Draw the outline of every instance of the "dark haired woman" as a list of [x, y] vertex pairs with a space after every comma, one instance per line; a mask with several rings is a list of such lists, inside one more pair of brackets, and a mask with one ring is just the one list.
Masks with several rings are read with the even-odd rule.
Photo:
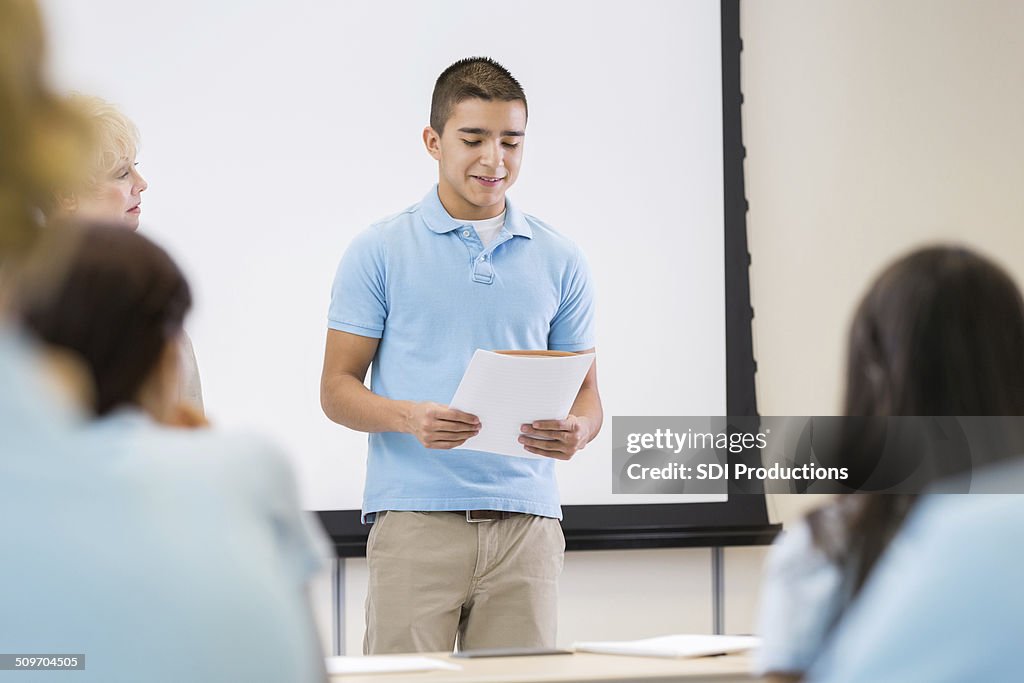
[[[878, 277], [858, 307], [850, 333], [845, 405], [846, 416], [981, 416], [1024, 415], [1024, 304], [1014, 283], [998, 266], [964, 248], [935, 247], [916, 251], [894, 263]], [[787, 531], [774, 546], [766, 566], [759, 629], [764, 640], [758, 655], [757, 669], [775, 680], [798, 680], [807, 671], [842, 614], [855, 597], [918, 498], [909, 494], [861, 494], [843, 497], [809, 515], [804, 522]], [[844, 465], [856, 468], [857, 449], [846, 449]]]
[[300, 509], [292, 470], [279, 450], [260, 439], [205, 429], [181, 429], [182, 415], [178, 408], [177, 342], [191, 300], [187, 284], [168, 254], [140, 234], [102, 225], [77, 230], [72, 251], [59, 283], [17, 301], [25, 327], [45, 343], [79, 357], [95, 388], [88, 409], [94, 419], [48, 448], [6, 454], [0, 517], [5, 546], [16, 549], [0, 565], [0, 593], [6, 616], [0, 623], [0, 642], [21, 652], [40, 652], [53, 643], [75, 643], [76, 652], [87, 652], [94, 680], [132, 680], [142, 677], [151, 681], [324, 681], [324, 663], [304, 590], [324, 558], [322, 534]]
[[136, 407], [164, 424], [191, 423], [199, 419], [179, 403], [179, 341], [185, 316], [191, 305], [191, 292], [182, 274], [167, 253], [142, 236], [117, 234], [114, 226], [86, 226], [76, 238], [74, 250], [59, 285], [22, 296], [19, 307], [25, 327], [48, 345], [70, 352], [87, 367], [95, 390], [91, 407], [94, 415], [105, 416], [119, 408]]

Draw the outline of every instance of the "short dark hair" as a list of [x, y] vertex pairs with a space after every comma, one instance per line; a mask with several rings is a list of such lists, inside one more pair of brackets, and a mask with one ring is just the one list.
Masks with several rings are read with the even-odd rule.
[[167, 343], [179, 334], [192, 301], [189, 287], [179, 268], [164, 250], [143, 236], [120, 227], [93, 225], [75, 230], [73, 251], [61, 281], [44, 294], [30, 293], [18, 302], [19, 312], [26, 327], [45, 343], [74, 352], [85, 364], [93, 380], [95, 393], [94, 413], [101, 416], [120, 406], [136, 403], [139, 390], [156, 366]]
[[430, 126], [440, 135], [455, 106], [464, 100], [476, 98], [488, 101], [521, 101], [526, 109], [527, 103], [525, 94], [521, 85], [506, 68], [493, 59], [486, 57], [470, 57], [459, 60], [445, 69], [436, 81], [432, 97], [430, 116]]

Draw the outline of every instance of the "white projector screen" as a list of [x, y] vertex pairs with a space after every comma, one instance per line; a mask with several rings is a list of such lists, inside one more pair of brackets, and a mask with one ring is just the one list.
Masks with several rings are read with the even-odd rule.
[[438, 170], [421, 143], [434, 80], [448, 64], [467, 55], [488, 55], [505, 64], [526, 88], [530, 112], [521, 177], [509, 194], [520, 206], [580, 244], [591, 265], [597, 289], [599, 381], [607, 420], [602, 434], [570, 462], [557, 467], [564, 505], [666, 503], [685, 498], [612, 496], [611, 417], [615, 415], [723, 415], [726, 411], [726, 339], [720, 0], [568, 1], [494, 4], [458, 1], [328, 2], [324, 0], [139, 3], [126, 0], [44, 0], [57, 87], [102, 96], [120, 107], [141, 129], [140, 171], [150, 184], [143, 196], [141, 231], [169, 249], [193, 284], [196, 306], [186, 325], [197, 352], [208, 414], [216, 425], [268, 433], [287, 449], [297, 468], [305, 507], [318, 510], [352, 510], [360, 508], [367, 437], [329, 422], [320, 410], [318, 390], [330, 289], [337, 262], [353, 237], [370, 223], [418, 201], [436, 180]]

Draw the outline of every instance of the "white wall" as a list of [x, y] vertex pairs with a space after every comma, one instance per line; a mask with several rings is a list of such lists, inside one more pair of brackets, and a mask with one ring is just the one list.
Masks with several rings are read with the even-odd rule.
[[785, 0], [771, 3], [743, 2], [745, 125], [753, 297], [759, 361], [758, 394], [763, 414], [807, 415], [838, 412], [845, 338], [853, 307], [869, 281], [884, 263], [911, 247], [933, 240], [954, 240], [977, 246], [1020, 277], [1024, 272], [1024, 159], [1024, 42], [1024, 4], [1013, 0], [901, 0], [843, 1]]

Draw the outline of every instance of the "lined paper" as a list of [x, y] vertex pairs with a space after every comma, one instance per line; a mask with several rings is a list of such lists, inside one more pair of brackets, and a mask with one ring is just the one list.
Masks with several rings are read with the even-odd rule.
[[543, 457], [529, 453], [518, 441], [522, 425], [538, 420], [565, 419], [594, 360], [594, 354], [536, 357], [520, 355], [509, 355], [477, 349], [449, 405], [453, 408], [476, 415], [481, 421], [481, 432], [457, 448], [483, 451], [518, 457], [535, 458]]

